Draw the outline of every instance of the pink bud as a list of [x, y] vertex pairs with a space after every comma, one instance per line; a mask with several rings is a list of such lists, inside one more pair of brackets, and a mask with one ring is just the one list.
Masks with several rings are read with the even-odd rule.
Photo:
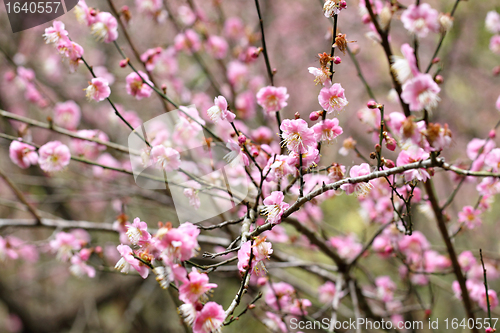
[[246, 142], [247, 138], [243, 135], [241, 135], [238, 137], [238, 141], [240, 145], [242, 145]]
[[440, 62], [440, 58], [439, 57], [435, 57], [432, 61], [433, 64], [435, 64], [439, 62]]
[[128, 59], [124, 59], [120, 61], [119, 66], [122, 68], [126, 67], [128, 65], [129, 59], [127, 58]]
[[96, 246], [94, 250], [95, 253], [99, 253], [98, 254], [103, 252], [103, 250], [101, 246]]
[[318, 111], [314, 111], [310, 113], [309, 118], [312, 121], [316, 121], [318, 120], [320, 115]]
[[494, 67], [492, 72], [494, 76], [498, 76], [500, 73], [500, 66], [495, 66], [497, 67]]
[[370, 18], [369, 14], [366, 14], [362, 16], [362, 22], [365, 24], [369, 24], [371, 22], [371, 18]]
[[347, 8], [347, 4], [345, 0], [341, 0], [340, 3], [340, 8], [344, 9]]
[[496, 137], [496, 132], [493, 128], [489, 133], [489, 138], [491, 139], [495, 139]]
[[485, 332], [488, 333], [492, 333], [496, 331], [494, 328], [489, 327], [487, 328], [486, 328]]
[[372, 100], [371, 100], [367, 102], [367, 107], [370, 109], [376, 109], [378, 105], [376, 101]]
[[12, 71], [7, 71], [4, 75], [4, 79], [6, 82], [10, 82], [15, 79], [16, 74]]
[[252, 146], [250, 151], [253, 157], [257, 157], [259, 154], [259, 153], [258, 149], [254, 146]]
[[385, 159], [385, 166], [388, 168], [393, 168], [395, 167], [395, 163], [391, 160], [389, 159]]
[[333, 58], [333, 62], [338, 65], [339, 64], [340, 64], [342, 60], [341, 59], [340, 57], [336, 56]]
[[91, 253], [92, 255], [92, 250], [88, 248], [84, 248], [79, 252], [80, 256], [80, 257], [83, 261], [87, 261], [90, 257]]
[[390, 150], [390, 151], [394, 151], [396, 148], [397, 147], [396, 142], [394, 138], [390, 138], [386, 139], [386, 148]]
[[129, 11], [129, 7], [127, 5], [123, 5], [125, 6], [122, 6], [121, 10], [122, 12], [127, 11]]
[[436, 75], [435, 79], [434, 80], [435, 82], [439, 84], [443, 83], [444, 79], [441, 75]]

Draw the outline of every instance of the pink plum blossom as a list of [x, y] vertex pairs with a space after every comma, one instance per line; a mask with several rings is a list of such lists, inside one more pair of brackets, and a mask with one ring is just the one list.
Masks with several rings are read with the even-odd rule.
[[224, 310], [221, 305], [214, 302], [209, 302], [204, 305], [202, 310], [196, 315], [193, 326], [193, 333], [211, 333], [220, 332], [223, 323], [225, 318], [225, 314]]
[[463, 251], [458, 257], [458, 261], [461, 267], [464, 272], [468, 272], [477, 262], [476, 258], [474, 256], [471, 251]]
[[440, 27], [438, 19], [439, 15], [438, 11], [434, 9], [427, 3], [423, 3], [417, 6], [413, 4], [409, 5], [407, 9], [401, 14], [401, 20], [405, 28], [411, 33], [416, 35], [421, 38], [423, 38], [427, 36], [429, 32], [439, 32]]
[[391, 70], [396, 73], [397, 78], [400, 83], [404, 83], [410, 78], [418, 75], [419, 73], [413, 47], [406, 43], [401, 46], [401, 51], [404, 57], [393, 56], [392, 61]]
[[336, 83], [328, 87], [322, 88], [318, 96], [319, 103], [323, 108], [329, 114], [333, 112], [339, 112], [343, 110], [347, 106], [348, 102], [345, 96], [344, 90], [340, 83]]
[[225, 160], [233, 167], [240, 165], [248, 166], [250, 164], [249, 159], [247, 155], [241, 147], [236, 143], [234, 141], [228, 140], [226, 146], [230, 151], [229, 153], [224, 156], [224, 161]]
[[199, 247], [197, 239], [200, 232], [199, 228], [189, 222], [185, 222], [177, 228], [173, 228], [166, 226], [160, 228], [155, 236], [160, 243], [156, 245], [161, 252], [162, 259], [167, 263], [173, 263], [190, 259], [196, 255]]
[[377, 288], [377, 294], [378, 298], [382, 300], [384, 302], [388, 302], [393, 299], [394, 292], [396, 289], [396, 285], [391, 279], [389, 276], [380, 276], [375, 279], [375, 284]]
[[80, 250], [83, 244], [77, 238], [73, 233], [60, 232], [56, 234], [55, 239], [51, 240], [49, 244], [51, 249], [54, 251], [57, 251], [57, 258], [63, 261], [67, 261], [73, 256], [73, 252]]
[[458, 222], [465, 224], [465, 225], [468, 229], [472, 229], [478, 226], [482, 223], [480, 216], [482, 212], [478, 209], [474, 209], [474, 207], [470, 206], [464, 206], [461, 212], [458, 213]]
[[286, 144], [287, 148], [291, 151], [299, 153], [303, 153], [308, 151], [308, 147], [315, 145], [317, 143], [315, 139], [314, 131], [310, 128], [308, 126], [307, 122], [302, 119], [296, 119], [292, 120], [286, 119], [281, 123], [282, 137], [283, 143]]
[[54, 123], [59, 126], [63, 127], [70, 130], [75, 130], [78, 126], [80, 121], [81, 115], [80, 107], [73, 101], [72, 100], [62, 103], [56, 103], [54, 110]]
[[183, 50], [189, 54], [199, 51], [201, 47], [201, 43], [199, 35], [195, 31], [191, 29], [187, 29], [184, 33], [181, 33], [176, 36], [174, 40], [174, 45], [176, 50], [179, 51]]
[[47, 44], [58, 44], [60, 40], [67, 39], [68, 33], [69, 32], [65, 30], [65, 26], [63, 22], [57, 20], [53, 22], [53, 26], [46, 28], [44, 33], [43, 36]]
[[42, 146], [38, 151], [39, 155], [38, 163], [43, 171], [48, 172], [55, 172], [61, 170], [68, 165], [69, 165], [71, 156], [69, 148], [65, 145], [58, 141], [51, 141]]
[[36, 151], [36, 148], [32, 146], [16, 140], [13, 140], [9, 147], [9, 156], [12, 162], [24, 170], [30, 166], [38, 163], [38, 155]]
[[147, 71], [153, 71], [163, 51], [161, 47], [157, 47], [155, 48], [149, 49], [140, 56], [141, 61], [144, 63]]
[[179, 288], [179, 299], [185, 303], [193, 303], [197, 302], [199, 298], [204, 296], [208, 291], [214, 288], [217, 288], [217, 284], [213, 283], [209, 283], [208, 275], [203, 273], [199, 273], [196, 268], [192, 267], [192, 272], [189, 273], [189, 277], [187, 281]]
[[265, 198], [263, 202], [265, 206], [263, 210], [262, 209], [262, 214], [266, 215], [267, 217], [266, 221], [270, 222], [272, 224], [276, 224], [281, 222], [281, 217], [283, 213], [289, 206], [284, 200], [284, 194], [280, 191], [273, 191], [271, 195]]
[[208, 37], [207, 44], [207, 51], [216, 59], [223, 59], [225, 58], [228, 51], [229, 46], [224, 38], [219, 36], [212, 35]]
[[478, 305], [486, 312], [488, 312], [488, 302], [489, 304], [489, 308], [492, 309], [496, 308], [498, 306], [499, 302], [497, 295], [497, 294], [494, 290], [490, 289], [488, 289], [488, 294], [486, 294], [486, 290], [482, 290], [482, 291], [478, 299]]
[[79, 65], [81, 61], [81, 57], [83, 56], [84, 52], [83, 47], [76, 43], [67, 39], [61, 39], [57, 45], [57, 49], [62, 56], [68, 58], [70, 68], [70, 72], [75, 72]]
[[141, 99], [150, 97], [153, 91], [154, 90], [150, 87], [154, 85], [149, 79], [148, 75], [141, 71], [136, 72], [133, 72], [126, 76], [126, 86], [127, 94], [134, 96], [137, 100], [141, 100]]
[[[416, 162], [425, 160], [429, 158], [429, 153], [425, 152], [422, 148], [414, 146], [407, 150], [402, 150], [398, 156], [396, 163], [399, 167], [400, 166]], [[430, 178], [430, 176], [427, 170], [421, 168], [419, 169], [414, 169], [405, 171], [404, 174], [408, 179], [416, 179], [420, 181], [424, 181]]]
[[401, 97], [405, 103], [409, 104], [410, 111], [419, 111], [425, 109], [431, 109], [435, 108], [440, 100], [439, 95], [440, 89], [436, 82], [433, 80], [431, 75], [427, 74], [420, 74], [405, 83], [402, 88], [403, 90]]
[[487, 14], [485, 21], [485, 24], [488, 31], [494, 34], [499, 34], [500, 32], [500, 15], [498, 12], [494, 11], [489, 11]]
[[214, 99], [214, 106], [210, 107], [207, 111], [207, 114], [213, 122], [217, 122], [222, 119], [222, 120], [226, 120], [230, 122], [233, 122], [235, 118], [235, 114], [228, 110], [228, 104], [226, 100], [223, 96], [219, 96]]
[[[100, 152], [105, 150], [106, 146], [91, 141], [80, 139], [75, 138], [71, 140], [71, 147], [74, 153], [78, 156], [82, 156], [88, 159], [96, 159], [100, 153]], [[108, 142], [109, 140], [108, 136], [103, 132], [99, 130], [81, 130], [76, 133], [79, 137], [91, 139], [97, 139], [104, 142]]]
[[489, 46], [490, 51], [496, 54], [500, 54], [500, 35], [496, 35], [492, 37], [491, 37], [490, 41]]
[[86, 0], [79, 0], [78, 4], [75, 6], [74, 10], [77, 20], [80, 24], [84, 24], [90, 27], [96, 20], [95, 16], [91, 14], [91, 8], [89, 8], [85, 1]]
[[[354, 193], [358, 196], [362, 197], [368, 194], [373, 187], [370, 181], [366, 182], [362, 182], [354, 184], [349, 183], [341, 185], [341, 189], [345, 191], [349, 195]], [[350, 171], [350, 177], [353, 178], [367, 175], [371, 173], [370, 166], [366, 163], [362, 163], [361, 165], [353, 166]]]
[[287, 93], [287, 87], [280, 87], [268, 86], [260, 89], [256, 96], [257, 98], [257, 103], [268, 113], [278, 111], [282, 109], [287, 106], [287, 101], [289, 97]]
[[147, 230], [147, 223], [142, 221], [137, 216], [131, 225], [126, 225], [127, 231], [126, 233], [132, 245], [138, 245], [142, 246], [146, 244], [150, 241], [151, 237], [150, 233]]
[[98, 41], [103, 41], [106, 43], [110, 43], [114, 41], [118, 38], [118, 31], [117, 29], [118, 23], [115, 17], [111, 13], [105, 12], [101, 12], [96, 15], [94, 23], [91, 26], [91, 31]]
[[332, 119], [326, 119], [314, 125], [312, 128], [314, 132], [316, 140], [318, 141], [324, 142], [328, 144], [332, 143], [334, 139], [343, 133], [343, 129], [339, 125], [339, 121], [336, 117]]
[[179, 168], [181, 163], [180, 156], [179, 152], [172, 148], [161, 145], [157, 145], [152, 148], [151, 152], [151, 156], [159, 169], [164, 170], [168, 172], [175, 170]]
[[302, 168], [306, 169], [317, 166], [319, 162], [320, 158], [319, 150], [314, 146], [310, 146], [306, 152], [299, 154], [293, 151], [289, 155], [287, 159], [287, 164], [294, 166], [298, 169], [300, 168], [300, 160], [302, 156]]
[[319, 297], [319, 301], [322, 303], [328, 303], [328, 304], [332, 302], [336, 293], [336, 288], [334, 283], [330, 281], [328, 281], [322, 285], [318, 288]]
[[71, 257], [70, 261], [72, 265], [71, 265], [69, 269], [71, 273], [75, 276], [80, 277], [87, 276], [90, 278], [94, 278], [96, 274], [96, 272], [95, 268], [91, 266], [86, 263], [86, 260], [83, 260], [80, 255], [75, 255]]
[[116, 269], [123, 273], [128, 274], [132, 268], [138, 272], [141, 277], [145, 279], [149, 275], [149, 271], [148, 267], [138, 260], [139, 259], [134, 258], [132, 249], [127, 245], [122, 244], [117, 246], [117, 248], [122, 258], [116, 263], [115, 268]]
[[88, 100], [102, 101], [110, 96], [111, 90], [108, 83], [105, 79], [101, 78], [93, 78], [90, 83], [88, 87], [85, 89]]

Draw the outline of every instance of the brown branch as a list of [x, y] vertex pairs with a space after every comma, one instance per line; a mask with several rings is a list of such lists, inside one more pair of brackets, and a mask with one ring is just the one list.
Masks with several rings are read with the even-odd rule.
[[37, 211], [26, 199], [23, 194], [17, 187], [1, 169], [0, 170], [0, 177], [4, 179], [4, 180], [7, 184], [12, 190], [20, 201], [26, 206], [28, 210], [33, 216], [38, 224], [41, 224], [41, 218]]
[[[440, 206], [434, 190], [432, 181], [430, 178], [424, 185], [427, 194], [436, 218], [438, 228], [445, 244], [451, 261], [454, 273], [460, 286], [462, 301], [468, 318], [475, 321], [475, 315], [472, 308], [472, 302], [466, 286], [466, 279], [459, 264], [455, 250], [448, 233], [446, 225], [446, 221]], [[471, 332], [478, 333], [478, 329], [474, 326], [471, 330]]]

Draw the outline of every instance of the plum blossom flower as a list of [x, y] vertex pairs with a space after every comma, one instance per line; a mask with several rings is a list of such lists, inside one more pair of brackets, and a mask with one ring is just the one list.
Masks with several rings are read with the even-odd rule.
[[333, 112], [339, 112], [343, 110], [348, 103], [348, 102], [345, 96], [344, 90], [340, 83], [336, 83], [328, 87], [322, 88], [318, 96], [319, 103], [323, 108], [329, 114]]
[[486, 156], [484, 160], [485, 164], [493, 169], [493, 171], [497, 172], [500, 168], [500, 148], [495, 148], [490, 151]]
[[36, 148], [32, 146], [16, 140], [11, 142], [9, 149], [9, 156], [12, 162], [21, 168], [24, 169], [28, 168], [31, 165], [37, 164], [38, 160], [38, 155], [36, 151]]
[[419, 74], [419, 73], [413, 48], [408, 44], [406, 43], [401, 46], [401, 51], [404, 57], [397, 56], [393, 56], [391, 60], [392, 60], [391, 70], [396, 74], [397, 79], [400, 83], [404, 83], [410, 78]]
[[[425, 160], [429, 157], [429, 153], [425, 152], [422, 148], [416, 146], [412, 146], [409, 150], [402, 150], [397, 159], [396, 162], [397, 165], [400, 166], [420, 161]], [[405, 171], [404, 174], [408, 179], [416, 179], [420, 181], [425, 181], [430, 178], [429, 174], [425, 169], [419, 168], [421, 169], [414, 169]]]
[[98, 41], [103, 41], [106, 43], [110, 43], [114, 41], [118, 38], [118, 32], [117, 28], [118, 24], [116, 19], [111, 13], [105, 12], [101, 12], [96, 15], [94, 23], [91, 26], [91, 31]]
[[160, 228], [155, 236], [160, 242], [157, 246], [162, 253], [162, 259], [169, 264], [190, 259], [196, 255], [199, 247], [197, 239], [200, 232], [199, 228], [189, 222], [185, 222], [177, 228], [172, 228], [168, 225]]
[[292, 151], [289, 155], [287, 159], [287, 164], [294, 166], [298, 169], [300, 168], [300, 159], [302, 156], [302, 168], [306, 169], [317, 166], [320, 158], [319, 151], [315, 146], [308, 147], [308, 151], [300, 154]]
[[347, 8], [347, 4], [345, 0], [326, 0], [323, 7], [324, 14], [326, 18], [332, 17], [340, 13], [340, 11]]
[[147, 230], [147, 223], [142, 221], [137, 216], [131, 225], [126, 225], [127, 231], [126, 233], [132, 245], [138, 245], [142, 246], [150, 241], [151, 237], [150, 233]]
[[202, 300], [206, 301], [206, 293], [212, 289], [217, 288], [217, 284], [213, 283], [209, 283], [209, 279], [208, 275], [203, 273], [199, 273], [194, 266], [189, 274], [189, 278], [179, 289], [179, 299], [186, 303], [194, 303], [198, 301], [198, 299], [202, 298]]
[[73, 233], [60, 232], [56, 234], [55, 239], [51, 240], [49, 244], [51, 249], [54, 251], [57, 251], [57, 259], [62, 261], [66, 261], [73, 256], [73, 251], [77, 251], [81, 249], [82, 244]]
[[245, 152], [243, 150], [238, 144], [231, 140], [228, 140], [226, 146], [230, 151], [229, 153], [224, 156], [224, 160], [226, 160], [233, 167], [235, 167], [241, 164], [242, 161], [245, 166], [249, 166], [249, 159]]
[[[343, 184], [340, 188], [345, 191], [349, 195], [354, 193], [358, 196], [362, 197], [368, 194], [368, 192], [374, 187], [369, 180], [368, 182], [364, 182], [353, 184]], [[353, 178], [363, 176], [368, 174], [371, 172], [369, 164], [365, 163], [361, 163], [363, 164], [357, 166], [353, 166], [350, 171], [350, 177]]]
[[272, 224], [277, 224], [281, 222], [281, 217], [283, 213], [290, 205], [284, 202], [284, 194], [280, 191], [273, 191], [269, 196], [265, 198], [263, 202], [265, 206], [261, 213], [267, 216], [266, 220]]
[[299, 153], [307, 152], [308, 147], [315, 145], [316, 143], [314, 132], [308, 125], [306, 121], [302, 119], [297, 119], [291, 120], [286, 118], [281, 124], [282, 136], [283, 144], [286, 144], [287, 148], [291, 151]]
[[187, 29], [184, 33], [180, 33], [175, 37], [174, 42], [175, 49], [178, 51], [184, 50], [189, 54], [196, 52], [201, 49], [201, 43], [199, 35], [195, 31], [191, 29]]
[[287, 94], [287, 87], [281, 87], [267, 86], [260, 89], [256, 96], [257, 98], [257, 103], [268, 113], [278, 111], [282, 109], [287, 106], [287, 101], [289, 97], [289, 94]]
[[95, 15], [91, 15], [91, 8], [89, 8], [85, 1], [86, 0], [79, 0], [78, 4], [75, 6], [74, 10], [77, 21], [81, 24], [86, 24], [87, 26], [91, 26], [95, 21], [96, 20]]
[[157, 145], [152, 148], [150, 155], [155, 162], [158, 168], [164, 170], [168, 172], [175, 170], [179, 168], [181, 163], [180, 156], [179, 152], [172, 148], [161, 145]]
[[163, 51], [161, 47], [155, 47], [157, 48], [153, 48], [149, 49], [140, 56], [141, 61], [144, 63], [147, 71], [153, 71], [155, 67], [155, 66], [159, 59], [161, 54]]
[[262, 173], [267, 175], [266, 181], [277, 181], [285, 176], [293, 173], [293, 170], [287, 162], [288, 156], [284, 155], [278, 155], [274, 158], [270, 158], [267, 163]]
[[86, 93], [86, 96], [89, 101], [93, 100], [97, 101], [101, 101], [109, 97], [111, 92], [111, 90], [108, 83], [105, 79], [101, 78], [94, 78], [89, 84], [89, 86], [85, 89]]
[[429, 32], [439, 32], [440, 28], [438, 19], [439, 15], [438, 11], [434, 9], [427, 3], [423, 3], [416, 7], [414, 4], [408, 6], [408, 7], [401, 15], [401, 20], [405, 28], [411, 33], [416, 35], [421, 38], [423, 38], [427, 36]]
[[207, 114], [213, 122], [217, 122], [222, 119], [222, 120], [226, 120], [230, 122], [233, 122], [235, 118], [235, 114], [228, 110], [228, 104], [226, 99], [222, 96], [219, 96], [214, 99], [214, 106], [210, 107], [207, 111]]
[[148, 267], [138, 260], [139, 259], [134, 258], [132, 249], [127, 245], [122, 244], [117, 246], [118, 251], [122, 257], [115, 266], [115, 270], [116, 269], [123, 273], [128, 274], [132, 268], [138, 272], [141, 277], [145, 279], [149, 275], [149, 271]]
[[437, 106], [440, 99], [438, 95], [441, 90], [430, 74], [420, 74], [408, 81], [402, 87], [403, 91], [401, 97], [405, 103], [409, 104], [410, 111], [419, 111], [423, 109], [431, 109]]
[[322, 285], [318, 288], [319, 297], [319, 301], [322, 303], [331, 303], [333, 300], [336, 293], [336, 288], [334, 283], [330, 281], [328, 281]]
[[43, 36], [46, 42], [46, 44], [58, 44], [60, 40], [65, 39], [67, 39], [68, 33], [69, 32], [65, 30], [65, 26], [63, 22], [57, 20], [53, 22], [53, 26], [50, 27], [45, 29], [45, 34], [44, 32]]
[[272, 247], [271, 249], [272, 245], [270, 242], [265, 242], [266, 238], [266, 236], [260, 237], [260, 236], [255, 239], [254, 244], [253, 246], [254, 250], [253, 252], [255, 261], [258, 262], [265, 260], [270, 258], [270, 256], [273, 252]]
[[209, 302], [204, 305], [202, 310], [197, 314], [193, 326], [193, 333], [220, 333], [221, 331], [222, 325], [225, 318], [225, 314], [224, 310], [222, 306], [214, 302]]
[[375, 283], [375, 284], [377, 288], [377, 294], [378, 298], [382, 300], [384, 302], [388, 302], [392, 300], [393, 298], [394, 291], [396, 290], [396, 285], [391, 279], [389, 276], [381, 276], [376, 278]]
[[487, 14], [485, 21], [485, 24], [488, 31], [494, 34], [496, 34], [500, 33], [500, 15], [498, 12], [494, 11], [489, 11]]
[[461, 267], [464, 272], [468, 272], [476, 263], [477, 261], [471, 251], [463, 251], [458, 257], [458, 261]]
[[[91, 141], [73, 138], [71, 141], [71, 147], [74, 153], [79, 156], [82, 156], [88, 159], [93, 159], [97, 158], [100, 152], [105, 150], [106, 146]], [[103, 132], [99, 130], [82, 130], [75, 132], [79, 137], [91, 139], [98, 139], [104, 142], [108, 142], [109, 140], [108, 136]]]
[[229, 47], [228, 44], [224, 38], [219, 36], [212, 35], [208, 37], [207, 44], [207, 51], [216, 59], [224, 59], [226, 56]]
[[468, 229], [472, 229], [478, 226], [482, 223], [480, 216], [482, 212], [478, 209], [474, 209], [474, 207], [470, 206], [464, 206], [461, 212], [458, 213], [458, 222], [461, 223], [465, 224], [465, 225]]
[[66, 38], [67, 39], [62, 39], [58, 42], [57, 47], [59, 53], [63, 56], [67, 58], [69, 62], [70, 72], [75, 72], [81, 62], [81, 58], [84, 54], [84, 50], [82, 46]]
[[65, 145], [58, 141], [51, 141], [42, 146], [38, 151], [39, 155], [38, 163], [39, 163], [41, 169], [46, 172], [55, 172], [61, 170], [69, 164], [71, 156], [69, 148]]
[[80, 121], [81, 115], [80, 107], [73, 101], [72, 100], [62, 103], [57, 103], [54, 108], [54, 122], [55, 124], [70, 130], [75, 130], [78, 126]]
[[478, 305], [486, 312], [488, 312], [488, 304], [490, 309], [493, 309], [498, 306], [499, 302], [497, 295], [497, 294], [494, 290], [490, 289], [488, 289], [488, 294], [486, 294], [486, 290], [482, 290], [482, 291], [478, 300]]
[[343, 129], [339, 125], [339, 120], [336, 118], [332, 119], [326, 119], [323, 121], [314, 125], [312, 128], [314, 132], [317, 142], [321, 141], [327, 144], [332, 143], [334, 139], [343, 133]]
[[141, 99], [150, 97], [153, 91], [154, 90], [150, 87], [154, 85], [150, 80], [147, 74], [141, 71], [136, 72], [133, 72], [126, 76], [126, 86], [127, 94], [134, 96], [137, 100], [141, 100]]
[[308, 69], [309, 73], [315, 76], [314, 82], [317, 84], [321, 84], [324, 85], [330, 78], [331, 74], [328, 68], [326, 67], [322, 68], [310, 67]]
[[83, 260], [81, 256], [77, 254], [77, 255], [72, 256], [70, 261], [72, 265], [71, 265], [69, 269], [71, 273], [75, 276], [80, 277], [87, 276], [90, 278], [94, 278], [96, 273], [96, 272], [95, 268], [87, 264], [86, 265], [86, 260]]
[[490, 41], [489, 46], [490, 51], [496, 54], [500, 54], [500, 35], [496, 35], [492, 37], [491, 37]]

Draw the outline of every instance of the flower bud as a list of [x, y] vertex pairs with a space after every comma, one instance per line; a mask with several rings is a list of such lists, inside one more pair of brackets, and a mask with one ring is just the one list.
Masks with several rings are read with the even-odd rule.
[[371, 160], [372, 159], [376, 159], [377, 155], [376, 152], [371, 152], [369, 156]]
[[241, 135], [238, 137], [238, 141], [240, 145], [244, 145], [242, 144], [246, 143], [247, 138], [243, 135]]
[[378, 105], [376, 101], [372, 100], [371, 100], [367, 102], [367, 107], [370, 109], [376, 109]]
[[340, 57], [336, 56], [332, 58], [334, 59], [333, 60], [334, 64], [338, 64], [337, 65], [341, 63], [342, 61]]
[[498, 76], [500, 73], [500, 66], [495, 66], [497, 67], [494, 67], [492, 72], [494, 76]]
[[381, 152], [381, 148], [380, 144], [376, 144], [375, 146], [375, 150], [378, 154], [379, 153]]
[[436, 77], [434, 79], [435, 82], [439, 84], [443, 83], [444, 80], [442, 76], [440, 75], [436, 75]]
[[386, 148], [390, 150], [390, 151], [394, 151], [395, 150], [397, 146], [396, 142], [394, 138], [389, 137], [389, 138], [386, 139]]
[[297, 119], [300, 119], [300, 115], [299, 112], [296, 112], [294, 116], [296, 120]]
[[489, 138], [491, 139], [495, 139], [496, 137], [496, 132], [493, 128], [489, 133]]
[[129, 62], [129, 58], [127, 58], [122, 60], [121, 60], [119, 64], [119, 65], [121, 68], [125, 68], [128, 64]]
[[321, 115], [321, 111], [314, 111], [310, 113], [309, 118], [312, 121], [317, 121]]
[[435, 57], [432, 61], [433, 64], [435, 64], [439, 62], [440, 62], [440, 58], [439, 57]]
[[388, 168], [393, 168], [395, 167], [395, 163], [391, 160], [389, 159], [385, 159], [385, 166]]
[[250, 150], [251, 153], [253, 157], [257, 157], [259, 154], [259, 153], [258, 149], [254, 146], [252, 146]]
[[442, 33], [443, 32], [447, 32], [452, 28], [453, 24], [453, 19], [450, 14], [440, 14], [439, 19], [439, 21]]

